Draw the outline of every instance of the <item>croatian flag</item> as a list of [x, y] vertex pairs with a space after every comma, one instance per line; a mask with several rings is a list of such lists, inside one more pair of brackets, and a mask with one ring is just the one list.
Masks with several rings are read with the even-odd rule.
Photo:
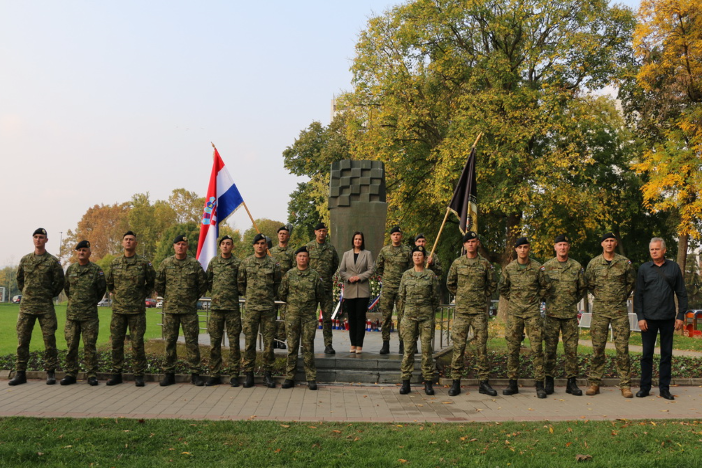
[[243, 200], [216, 148], [214, 148], [214, 162], [206, 197], [201, 223], [197, 254], [197, 258], [205, 271], [210, 260], [217, 255], [219, 231], [219, 224], [223, 222], [243, 204]]

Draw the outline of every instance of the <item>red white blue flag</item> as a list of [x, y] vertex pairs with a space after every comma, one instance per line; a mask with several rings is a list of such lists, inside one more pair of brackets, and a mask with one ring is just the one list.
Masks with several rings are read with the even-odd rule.
[[243, 200], [216, 148], [214, 148], [214, 161], [201, 222], [197, 254], [197, 258], [205, 271], [210, 260], [217, 255], [219, 231], [219, 224], [223, 222], [243, 204]]

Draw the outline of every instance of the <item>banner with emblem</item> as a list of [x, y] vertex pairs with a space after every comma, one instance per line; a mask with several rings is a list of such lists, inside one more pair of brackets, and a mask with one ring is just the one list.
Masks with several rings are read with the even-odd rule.
[[459, 228], [463, 235], [468, 231], [472, 231], [477, 233], [478, 228], [477, 223], [477, 214], [478, 216], [475, 164], [476, 145], [473, 145], [454, 192], [453, 197], [449, 205], [449, 209], [460, 219]]
[[208, 188], [201, 222], [197, 253], [197, 259], [205, 271], [210, 260], [217, 255], [219, 231], [219, 224], [224, 222], [231, 215], [243, 204], [243, 199], [216, 148], [214, 148], [214, 161]]

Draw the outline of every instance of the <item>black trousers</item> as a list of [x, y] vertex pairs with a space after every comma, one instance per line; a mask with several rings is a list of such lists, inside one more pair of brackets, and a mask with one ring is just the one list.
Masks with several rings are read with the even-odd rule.
[[660, 343], [661, 355], [659, 369], [659, 388], [668, 390], [671, 382], [671, 365], [675, 319], [666, 320], [647, 320], [648, 330], [645, 332], [641, 332], [643, 348], [643, 352], [640, 363], [641, 365], [641, 376], [640, 385], [641, 389], [650, 390], [652, 382], [652, 369], [654, 349], [657, 335], [660, 332]]
[[351, 346], [362, 347], [365, 335], [366, 327], [366, 314], [370, 298], [357, 298], [353, 299], [344, 299], [344, 304], [349, 323], [349, 335], [351, 343]]

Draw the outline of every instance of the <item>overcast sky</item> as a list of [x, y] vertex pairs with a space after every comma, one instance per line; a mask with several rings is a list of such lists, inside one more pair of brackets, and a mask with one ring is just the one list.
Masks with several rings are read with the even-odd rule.
[[[357, 36], [373, 13], [380, 14], [397, 1], [385, 0], [313, 0], [256, 2], [228, 1], [28, 1], [0, 0], [0, 203], [5, 214], [0, 233], [0, 266], [18, 263], [21, 256], [32, 251], [31, 233], [40, 226], [49, 232], [48, 251], [58, 253], [60, 233], [74, 228], [87, 209], [94, 205], [128, 201], [134, 193], [150, 192], [152, 200], [167, 198], [173, 189], [182, 187], [205, 196], [212, 162], [210, 141], [215, 143], [254, 217], [286, 221], [288, 196], [299, 180], [283, 169], [282, 152], [314, 119], [329, 124], [332, 95], [350, 89], [350, 65]], [[243, 231], [251, 225], [243, 208], [230, 219], [230, 225]], [[617, 2], [638, 8], [639, 0]]]

